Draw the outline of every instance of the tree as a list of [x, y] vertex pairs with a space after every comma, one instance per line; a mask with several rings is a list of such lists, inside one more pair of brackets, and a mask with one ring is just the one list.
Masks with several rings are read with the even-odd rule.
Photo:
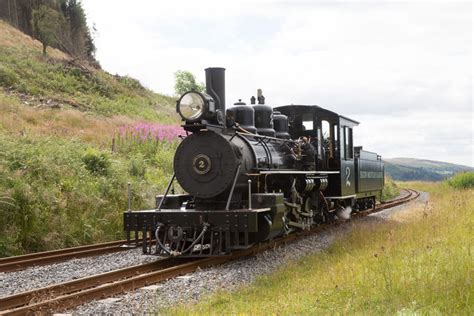
[[177, 95], [180, 95], [188, 91], [194, 90], [200, 92], [204, 91], [205, 87], [204, 83], [197, 83], [195, 78], [193, 74], [191, 72], [187, 71], [183, 71], [179, 70], [179, 71], [175, 72], [175, 91]]
[[93, 42], [92, 36], [87, 25], [86, 16], [80, 0], [60, 0], [60, 9], [63, 15], [69, 23], [71, 43], [72, 43], [71, 51], [75, 56], [80, 57], [93, 58], [94, 53], [96, 48]]
[[45, 5], [41, 5], [37, 9], [32, 10], [32, 19], [33, 31], [36, 37], [43, 45], [43, 54], [46, 55], [46, 50], [47, 46], [53, 46], [66, 47], [64, 41], [65, 37], [63, 32], [68, 29], [67, 22], [62, 14]]

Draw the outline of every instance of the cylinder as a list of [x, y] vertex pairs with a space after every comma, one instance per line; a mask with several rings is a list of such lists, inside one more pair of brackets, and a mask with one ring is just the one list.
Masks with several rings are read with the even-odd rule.
[[225, 94], [225, 68], [215, 67], [205, 68], [206, 80], [206, 91], [214, 100], [216, 104], [216, 110], [220, 110], [223, 115], [226, 113]]

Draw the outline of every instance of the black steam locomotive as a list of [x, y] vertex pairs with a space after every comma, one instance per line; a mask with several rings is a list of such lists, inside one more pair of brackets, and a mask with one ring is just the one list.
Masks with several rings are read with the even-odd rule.
[[[274, 107], [265, 104], [265, 99], [260, 89], [256, 97], [251, 97], [251, 106], [239, 101], [226, 111], [225, 98], [225, 68], [207, 68], [206, 73], [206, 93], [191, 91], [184, 93], [177, 102], [177, 111], [185, 123], [183, 127], [187, 135], [179, 145], [174, 158], [174, 172], [164, 195], [157, 196], [156, 209], [141, 211], [128, 211], [124, 213], [124, 223], [127, 239], [143, 240], [143, 252], [171, 256], [221, 256], [241, 248], [299, 230], [307, 230], [320, 223], [330, 222], [336, 219], [348, 219], [352, 213], [372, 208], [384, 185], [384, 167], [380, 156], [353, 146], [353, 129], [358, 122], [315, 105], [290, 105]], [[175, 179], [187, 194], [169, 194]], [[156, 247], [152, 246], [152, 239], [156, 239]]]

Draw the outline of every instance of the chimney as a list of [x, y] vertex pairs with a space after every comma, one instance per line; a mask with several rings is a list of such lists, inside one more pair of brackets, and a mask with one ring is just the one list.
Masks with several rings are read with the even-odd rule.
[[225, 116], [226, 111], [225, 100], [225, 68], [215, 67], [205, 68], [206, 80], [206, 93], [210, 95], [214, 100], [216, 104], [216, 110], [218, 109]]

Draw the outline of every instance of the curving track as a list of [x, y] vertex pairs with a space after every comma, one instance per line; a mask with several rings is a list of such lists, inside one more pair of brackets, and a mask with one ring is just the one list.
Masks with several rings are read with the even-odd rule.
[[[163, 259], [150, 263], [134, 266], [75, 280], [38, 289], [5, 297], [0, 299], [0, 315], [22, 315], [40, 312], [47, 313], [63, 310], [77, 306], [92, 300], [108, 297], [155, 283], [184, 274], [196, 271], [197, 269], [220, 264], [252, 255], [292, 241], [303, 236], [316, 233], [332, 226], [326, 224], [319, 226], [312, 230], [286, 236], [270, 241], [259, 244], [248, 249], [237, 251], [230, 256], [199, 259], [169, 258]], [[373, 209], [358, 213], [357, 217], [363, 216], [396, 206], [410, 202], [419, 196], [419, 192], [408, 188], [405, 195], [396, 199], [378, 205]], [[108, 247], [117, 247], [124, 242], [120, 241], [115, 244]], [[90, 248], [91, 252], [95, 248]]]

